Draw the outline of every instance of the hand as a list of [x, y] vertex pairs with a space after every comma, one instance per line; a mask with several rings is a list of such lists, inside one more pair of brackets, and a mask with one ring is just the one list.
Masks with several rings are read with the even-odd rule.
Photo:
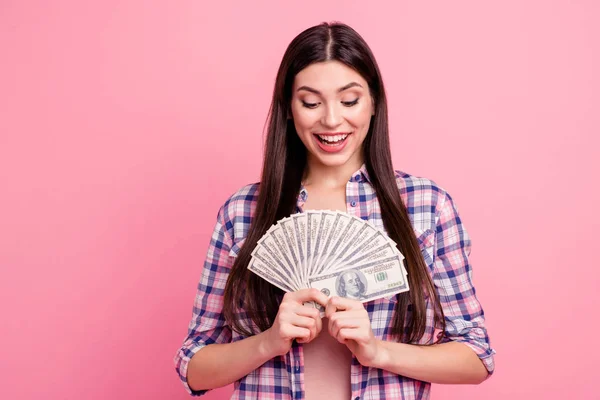
[[325, 315], [329, 320], [328, 327], [330, 335], [338, 340], [338, 342], [345, 344], [363, 366], [375, 366], [378, 358], [383, 351], [380, 345], [380, 341], [376, 339], [371, 328], [371, 323], [368, 314], [363, 305], [360, 301], [339, 297], [331, 297], [328, 302], [326, 308]]
[[267, 353], [274, 356], [286, 354], [290, 349], [294, 339], [297, 339], [299, 343], [307, 343], [313, 340], [320, 332], [322, 328], [322, 322], [319, 311], [311, 305], [303, 305], [304, 302], [314, 301], [324, 306], [329, 298], [318, 290], [314, 289], [303, 289], [298, 291], [285, 294], [279, 308], [278, 313], [272, 326], [265, 333], [265, 344], [268, 348]]

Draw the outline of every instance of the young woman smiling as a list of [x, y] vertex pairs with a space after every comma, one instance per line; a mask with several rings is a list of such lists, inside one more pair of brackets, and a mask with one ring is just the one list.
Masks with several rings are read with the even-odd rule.
[[[481, 383], [494, 371], [493, 355], [484, 322], [484, 314], [471, 281], [470, 241], [451, 196], [433, 181], [393, 169], [389, 143], [387, 103], [382, 78], [372, 52], [359, 34], [349, 27], [339, 23], [317, 25], [301, 33], [288, 45], [277, 75], [270, 112], [261, 181], [241, 188], [226, 201], [219, 211], [195, 301], [189, 333], [175, 357], [176, 368], [189, 394], [203, 395], [207, 390], [234, 383], [234, 398], [307, 399], [429, 399], [430, 383]], [[269, 227], [281, 218], [310, 209], [340, 210], [364, 219], [385, 230], [405, 257], [411, 291], [369, 302], [337, 297], [328, 298], [317, 290], [308, 289], [286, 294], [247, 270], [253, 248]], [[314, 300], [326, 307], [325, 318], [321, 319], [317, 310], [302, 303]]]

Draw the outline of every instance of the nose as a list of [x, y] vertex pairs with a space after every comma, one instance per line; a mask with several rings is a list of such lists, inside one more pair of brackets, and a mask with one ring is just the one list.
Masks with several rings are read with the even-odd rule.
[[325, 111], [322, 117], [321, 121], [322, 125], [331, 128], [335, 128], [341, 124], [343, 120], [342, 114], [337, 104], [333, 103], [324, 108]]

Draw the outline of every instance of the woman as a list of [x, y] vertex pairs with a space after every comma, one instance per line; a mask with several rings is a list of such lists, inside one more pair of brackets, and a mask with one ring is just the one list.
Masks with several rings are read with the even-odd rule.
[[[261, 184], [249, 184], [230, 197], [220, 209], [199, 286], [188, 336], [175, 357], [176, 368], [187, 390], [194, 396], [235, 381], [233, 398], [316, 399], [428, 399], [431, 383], [480, 383], [493, 372], [493, 354], [484, 324], [483, 312], [471, 283], [470, 242], [450, 195], [430, 180], [393, 170], [389, 145], [386, 97], [378, 66], [366, 42], [353, 30], [344, 24], [322, 24], [303, 31], [289, 45], [278, 71], [269, 118]], [[247, 270], [253, 248], [269, 227], [281, 218], [309, 209], [341, 210], [371, 222], [387, 232], [405, 258], [411, 291], [363, 304], [358, 300], [327, 296], [313, 288], [284, 294], [277, 288]], [[311, 300], [325, 307], [324, 319], [316, 309], [302, 304]]]

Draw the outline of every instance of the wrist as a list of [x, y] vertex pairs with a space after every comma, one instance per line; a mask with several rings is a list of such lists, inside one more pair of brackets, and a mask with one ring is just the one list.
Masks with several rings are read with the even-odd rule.
[[273, 348], [272, 343], [273, 342], [269, 337], [270, 328], [265, 331], [260, 333], [256, 336], [259, 341], [258, 346], [258, 352], [261, 358], [266, 361], [272, 359], [278, 355]]
[[381, 369], [388, 370], [389, 366], [391, 363], [391, 355], [389, 347], [387, 342], [378, 339], [376, 343], [377, 348], [376, 355], [372, 363], [371, 367]]

